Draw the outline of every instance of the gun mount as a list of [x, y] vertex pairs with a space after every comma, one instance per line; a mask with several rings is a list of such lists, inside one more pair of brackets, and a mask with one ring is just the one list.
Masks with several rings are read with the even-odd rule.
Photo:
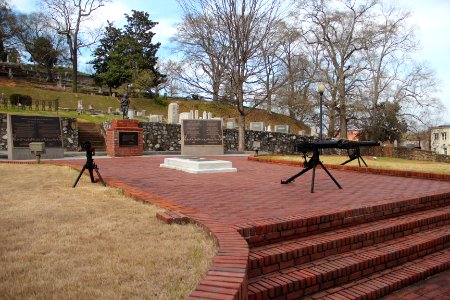
[[[320, 155], [323, 149], [345, 149], [348, 151], [349, 159], [340, 165], [344, 165], [358, 158], [359, 167], [360, 165], [360, 158], [367, 167], [367, 165], [361, 156], [360, 147], [379, 146], [381, 143], [374, 141], [366, 141], [358, 142], [360, 141], [338, 140], [314, 141], [305, 139], [296, 143], [296, 151], [302, 153], [305, 161], [303, 170], [286, 180], [281, 180], [281, 184], [287, 184], [294, 181], [298, 177], [312, 169], [313, 169], [311, 187], [311, 193], [314, 193], [315, 175], [316, 166], [320, 165], [322, 168], [333, 181], [340, 190], [342, 187], [323, 164], [320, 160]], [[308, 161], [307, 157], [307, 153], [312, 152], [312, 155]]]
[[105, 182], [101, 176], [97, 166], [93, 159], [93, 157], [95, 154], [95, 148], [92, 147], [91, 143], [87, 141], [83, 144], [83, 148], [86, 152], [86, 162], [79, 174], [75, 182], [72, 187], [75, 188], [79, 180], [86, 169], [88, 170], [90, 177], [92, 183], [95, 183], [93, 172], [95, 170], [100, 182], [101, 182], [103, 186], [106, 186]]

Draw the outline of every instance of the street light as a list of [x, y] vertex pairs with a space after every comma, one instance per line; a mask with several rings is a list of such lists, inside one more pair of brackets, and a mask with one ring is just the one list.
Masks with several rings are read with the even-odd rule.
[[317, 91], [320, 95], [320, 113], [319, 115], [320, 119], [319, 128], [319, 140], [322, 140], [322, 136], [323, 118], [322, 110], [323, 94], [325, 90], [325, 87], [323, 83], [321, 82], [320, 82], [317, 88]]

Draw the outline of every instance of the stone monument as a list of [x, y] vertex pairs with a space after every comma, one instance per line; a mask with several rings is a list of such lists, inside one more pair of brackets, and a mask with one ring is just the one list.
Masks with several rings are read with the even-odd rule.
[[178, 124], [179, 118], [179, 105], [176, 103], [170, 103], [168, 107], [168, 118], [167, 123], [170, 124]]
[[35, 155], [30, 149], [30, 143], [44, 143], [45, 152], [41, 153], [41, 157], [44, 159], [49, 158], [64, 158], [64, 152], [62, 136], [62, 127], [59, 117], [38, 116], [18, 115], [7, 115], [7, 122], [8, 155], [8, 159], [12, 160], [35, 159]]
[[182, 120], [181, 137], [181, 155], [223, 155], [224, 153], [223, 141], [222, 122], [219, 120]]

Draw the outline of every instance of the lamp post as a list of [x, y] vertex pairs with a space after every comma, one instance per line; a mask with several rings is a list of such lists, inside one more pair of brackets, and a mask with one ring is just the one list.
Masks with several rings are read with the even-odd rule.
[[323, 136], [322, 133], [323, 121], [322, 106], [323, 98], [323, 94], [325, 90], [325, 87], [323, 83], [322, 82], [318, 84], [317, 91], [320, 95], [320, 107], [319, 116], [320, 120], [319, 127], [319, 140], [321, 141]]

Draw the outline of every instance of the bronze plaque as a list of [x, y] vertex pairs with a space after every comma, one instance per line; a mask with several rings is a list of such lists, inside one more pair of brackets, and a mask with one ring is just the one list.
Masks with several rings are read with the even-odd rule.
[[183, 120], [183, 125], [184, 145], [223, 145], [223, 137], [221, 120]]
[[17, 115], [11, 115], [12, 137], [14, 148], [28, 148], [31, 142], [44, 142], [46, 148], [60, 148], [63, 146], [62, 139], [62, 135], [60, 121], [59, 117], [34, 116]]
[[138, 132], [120, 131], [119, 132], [119, 145], [120, 147], [127, 146], [138, 146]]

